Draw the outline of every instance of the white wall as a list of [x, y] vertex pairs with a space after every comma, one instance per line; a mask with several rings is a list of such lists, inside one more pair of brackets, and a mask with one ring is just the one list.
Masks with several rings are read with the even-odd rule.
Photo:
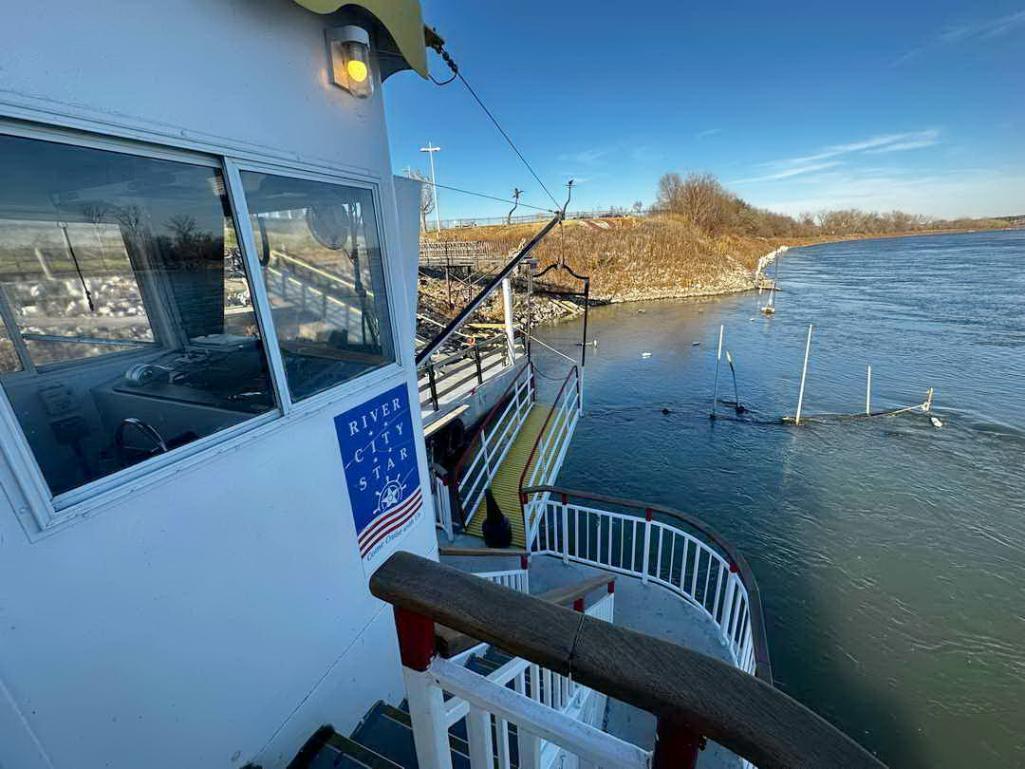
[[[0, 466], [0, 765], [5, 769], [238, 767], [254, 758], [269, 768], [283, 766], [314, 729], [328, 721], [348, 731], [376, 698], [400, 699], [401, 685], [390, 609], [370, 596], [359, 558], [332, 418], [398, 383], [407, 383], [412, 404], [418, 403], [410, 338], [401, 339], [402, 369], [346, 388], [316, 412], [283, 419], [155, 484], [144, 481], [131, 494], [48, 536], [29, 536], [14, 513], [25, 504], [7, 466]], [[103, 3], [55, 0], [42, 10], [31, 3], [6, 3], [0, 28], [0, 115], [174, 144], [228, 155], [351, 170], [379, 182], [393, 296], [409, 297], [408, 260], [416, 260], [415, 247], [402, 249], [380, 93], [364, 103], [327, 84], [323, 27], [332, 23], [285, 0], [109, 0]], [[418, 456], [426, 494], [423, 514], [401, 547], [432, 556], [436, 547], [422, 444]]]

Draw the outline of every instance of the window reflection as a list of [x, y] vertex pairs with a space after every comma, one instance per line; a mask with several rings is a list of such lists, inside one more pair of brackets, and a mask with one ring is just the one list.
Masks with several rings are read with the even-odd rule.
[[291, 394], [297, 401], [394, 360], [377, 223], [372, 194], [369, 190], [245, 171], [242, 176], [254, 236], [270, 300]]
[[0, 135], [0, 379], [53, 493], [59, 493], [238, 423], [274, 407], [269, 374], [222, 179], [217, 169]]

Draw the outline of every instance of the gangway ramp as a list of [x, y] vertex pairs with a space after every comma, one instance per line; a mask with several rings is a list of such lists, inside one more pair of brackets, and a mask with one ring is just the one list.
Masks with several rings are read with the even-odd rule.
[[482, 525], [486, 517], [486, 491], [490, 488], [501, 510], [511, 523], [514, 545], [527, 548], [538, 526], [532, 506], [525, 516], [521, 498], [521, 489], [553, 482], [557, 477], [580, 415], [579, 374], [574, 365], [552, 403], [537, 403], [532, 364], [527, 363], [514, 377], [507, 391], [483, 421], [453, 472], [454, 490], [466, 533], [483, 537]]

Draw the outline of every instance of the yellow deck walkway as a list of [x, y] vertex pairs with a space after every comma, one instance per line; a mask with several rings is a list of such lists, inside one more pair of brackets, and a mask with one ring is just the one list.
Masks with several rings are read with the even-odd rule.
[[[535, 404], [526, 418], [509, 451], [498, 470], [491, 487], [500, 508], [510, 522], [513, 534], [513, 546], [525, 547], [525, 528], [519, 500], [519, 482], [530, 453], [538, 436], [541, 432], [552, 407], [546, 404]], [[486, 515], [486, 498], [482, 496], [481, 501], [466, 530], [470, 534], [483, 537], [481, 527]]]

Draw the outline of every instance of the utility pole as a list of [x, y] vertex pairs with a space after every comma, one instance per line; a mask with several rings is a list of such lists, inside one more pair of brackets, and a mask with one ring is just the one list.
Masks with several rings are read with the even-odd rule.
[[442, 149], [435, 146], [429, 141], [427, 147], [423, 147], [418, 151], [427, 153], [429, 157], [429, 161], [431, 177], [431, 182], [434, 193], [436, 226], [440, 236], [441, 224], [439, 198], [436, 182], [435, 169], [434, 154]]

